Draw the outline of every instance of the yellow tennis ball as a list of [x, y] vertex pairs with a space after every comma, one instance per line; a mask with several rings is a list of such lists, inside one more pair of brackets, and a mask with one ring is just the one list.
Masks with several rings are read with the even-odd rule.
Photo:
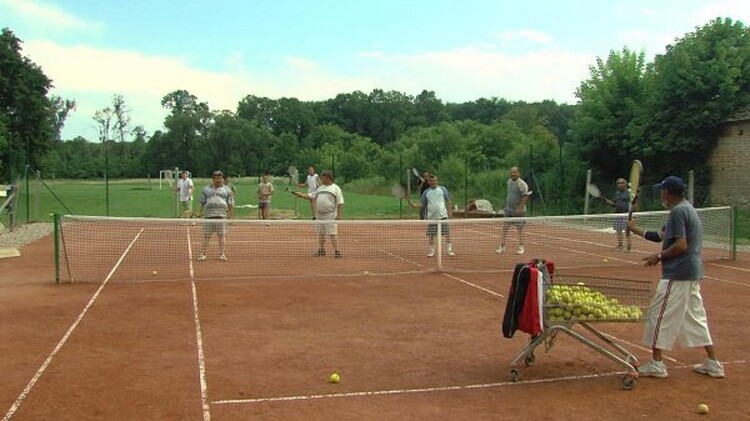
[[340, 376], [337, 372], [333, 372], [330, 376], [329, 381], [332, 383], [336, 384], [340, 382]]
[[153, 272], [152, 270], [152, 275], [156, 276], [157, 274], [158, 276], [158, 271], [154, 270]]
[[604, 258], [603, 261], [603, 263], [608, 263], [608, 259]]
[[702, 403], [700, 404], [699, 404], [697, 409], [699, 414], [706, 414], [709, 412], [709, 408], [707, 404], [703, 403]]

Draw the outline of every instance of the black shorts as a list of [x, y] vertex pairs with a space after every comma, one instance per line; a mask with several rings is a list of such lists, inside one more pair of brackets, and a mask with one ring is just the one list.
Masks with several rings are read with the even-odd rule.
[[[426, 232], [427, 237], [428, 236], [433, 237], [437, 235], [438, 228], [438, 224], [436, 223], [430, 223], [432, 224], [428, 224]], [[450, 234], [449, 229], [449, 225], [447, 222], [443, 222], [439, 225], [441, 225], [441, 235], [448, 235]]]

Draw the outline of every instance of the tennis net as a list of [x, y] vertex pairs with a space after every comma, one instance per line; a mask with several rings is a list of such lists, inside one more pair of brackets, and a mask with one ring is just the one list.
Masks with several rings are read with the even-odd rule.
[[[79, 216], [62, 216], [57, 219], [56, 228], [57, 277], [59, 281], [100, 282], [107, 278], [116, 281], [243, 279], [281, 277], [348, 277], [368, 275], [393, 275], [434, 272], [508, 272], [516, 263], [536, 258], [552, 259], [559, 269], [601, 267], [606, 258], [610, 265], [635, 265], [647, 254], [657, 252], [661, 245], [633, 236], [631, 252], [615, 250], [618, 244], [617, 228], [624, 226], [625, 214], [601, 215], [514, 218], [454, 219], [439, 224], [421, 220], [344, 220], [335, 222], [340, 256], [336, 256], [329, 237], [325, 235], [325, 255], [319, 252], [320, 231], [331, 229], [331, 222], [291, 220], [232, 220], [226, 222], [226, 261], [220, 259], [220, 246], [215, 233], [204, 246], [206, 232], [225, 229], [214, 221], [200, 220]], [[697, 209], [703, 225], [703, 257], [706, 261], [732, 258], [732, 212], [730, 206]], [[638, 226], [657, 231], [664, 225], [668, 211], [636, 213]], [[430, 250], [428, 233], [444, 239], [440, 242], [435, 241], [433, 257], [427, 257]], [[524, 255], [518, 255], [519, 230], [523, 236]], [[497, 252], [506, 228], [505, 251]], [[206, 260], [198, 259], [205, 249]], [[627, 246], [627, 237], [623, 237], [623, 247]], [[449, 255], [448, 237], [453, 255]]]

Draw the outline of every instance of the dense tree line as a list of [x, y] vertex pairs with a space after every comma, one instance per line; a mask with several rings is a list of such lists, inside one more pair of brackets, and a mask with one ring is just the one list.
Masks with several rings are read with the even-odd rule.
[[335, 167], [338, 183], [389, 183], [399, 178], [405, 166], [437, 171], [446, 185], [467, 186], [472, 195], [499, 189], [511, 165], [520, 165], [525, 174], [561, 203], [579, 196], [586, 168], [593, 168], [596, 179], [610, 181], [626, 173], [630, 160], [637, 157], [644, 161], [650, 178], [657, 179], [671, 172], [683, 175], [692, 168], [706, 185], [711, 175], [705, 167], [705, 156], [715, 145], [723, 119], [750, 105], [750, 33], [743, 23], [718, 18], [675, 41], [650, 63], [643, 54], [623, 48], [595, 61], [575, 93], [579, 100], [575, 106], [548, 101], [529, 103], [492, 97], [461, 103], [446, 103], [427, 89], [416, 95], [379, 89], [342, 93], [324, 101], [301, 101], [295, 98], [270, 98], [248, 95], [238, 103], [236, 110], [215, 110], [185, 89], [165, 94], [161, 105], [170, 112], [164, 122], [166, 130], [148, 134], [139, 126], [132, 127], [125, 99], [120, 96], [94, 116], [100, 138], [59, 141], [58, 132], [75, 103], [47, 96], [51, 84], [38, 67], [21, 55], [20, 42], [7, 28], [0, 39], [0, 157], [7, 169], [18, 168], [27, 161], [56, 177], [83, 178], [101, 177], [105, 167], [109, 177], [143, 177], [167, 168], [187, 168], [200, 177], [219, 167], [232, 174], [256, 175], [265, 169], [283, 175], [289, 165]]

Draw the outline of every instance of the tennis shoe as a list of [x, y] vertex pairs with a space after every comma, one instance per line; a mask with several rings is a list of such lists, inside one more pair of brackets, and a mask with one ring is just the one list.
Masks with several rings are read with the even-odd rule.
[[207, 255], [205, 254], [201, 254], [198, 258], [197, 260], [199, 261], [203, 261], [207, 260]]
[[505, 252], [505, 246], [503, 245], [501, 245], [497, 247], [495, 251], [496, 251], [497, 254], [501, 254]]
[[336, 258], [342, 258], [342, 253], [341, 255], [340, 251], [336, 250], [334, 256]]
[[434, 257], [435, 255], [435, 251], [433, 247], [429, 248], [427, 253], [427, 257]]
[[320, 249], [312, 255], [315, 257], [322, 257], [326, 255], [326, 253], [324, 249]]
[[724, 369], [722, 365], [719, 361], [712, 359], [706, 359], [703, 363], [699, 364], [693, 366], [693, 370], [698, 373], [710, 376], [714, 378], [724, 378]]
[[228, 261], [228, 260], [225, 254], [223, 253], [219, 255], [219, 259], [222, 261]]
[[668, 374], [666, 366], [663, 361], [652, 360], [647, 363], [639, 367], [638, 370], [639, 376], [648, 377], [663, 378], [667, 378]]
[[451, 257], [456, 255], [455, 254], [452, 248], [452, 244], [448, 244], [447, 249], [447, 255]]
[[525, 250], [523, 245], [519, 245], [517, 249], [516, 254], [517, 254], [521, 255], [525, 253]]
[[632, 245], [628, 244], [626, 250], [627, 253], [630, 253], [632, 250]]

